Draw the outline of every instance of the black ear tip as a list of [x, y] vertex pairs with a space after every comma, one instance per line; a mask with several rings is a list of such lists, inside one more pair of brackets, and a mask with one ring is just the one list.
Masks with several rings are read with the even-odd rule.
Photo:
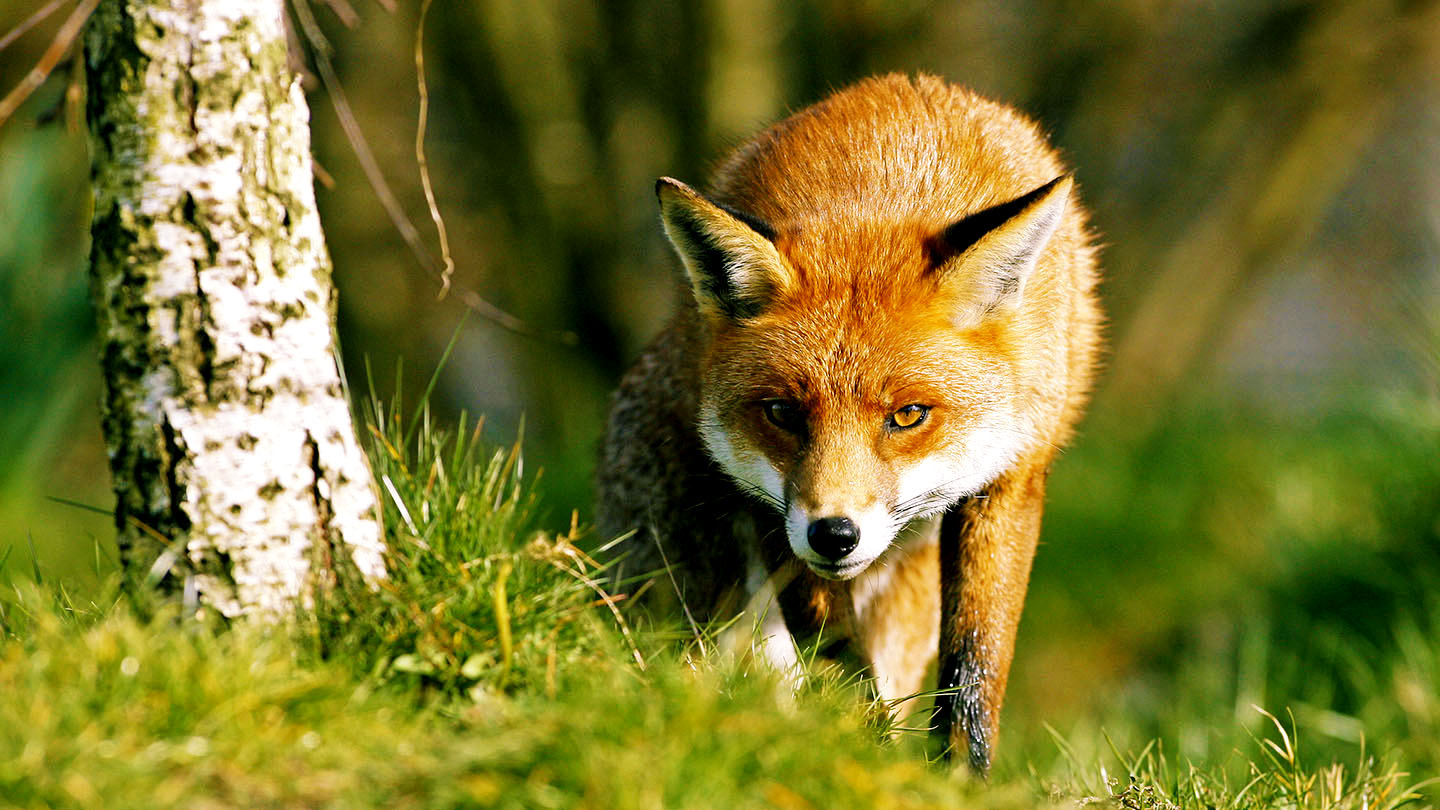
[[1073, 173], [1069, 172], [1065, 172], [1057, 176], [1023, 196], [1034, 199], [1038, 199], [1057, 187], [1073, 179]]
[[1060, 186], [1070, 187], [1074, 185], [1075, 175], [1073, 171], [1068, 171], [1056, 177], [1041, 187], [1040, 192], [1048, 192]]

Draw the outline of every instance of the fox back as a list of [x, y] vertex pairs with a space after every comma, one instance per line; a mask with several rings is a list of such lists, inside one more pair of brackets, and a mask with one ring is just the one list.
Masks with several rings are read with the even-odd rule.
[[[934, 78], [890, 76], [862, 82], [765, 130], [725, 159], [704, 194], [668, 177], [656, 184], [664, 227], [684, 266], [689, 289], [674, 319], [624, 379], [616, 396], [598, 474], [598, 528], [615, 536], [634, 529], [617, 568], [625, 575], [669, 571], [651, 591], [678, 596], [692, 613], [714, 619], [768, 597], [789, 625], [848, 624], [886, 692], [918, 688], [917, 674], [949, 637], [952, 659], [971, 635], [1002, 651], [1003, 661], [987, 661], [986, 716], [963, 730], [974, 762], [979, 734], [985, 766], [1034, 546], [1045, 474], [1083, 409], [1099, 344], [1095, 257], [1071, 177], [1033, 123], [1010, 108]], [[951, 560], [936, 548], [945, 514], [954, 514]]]

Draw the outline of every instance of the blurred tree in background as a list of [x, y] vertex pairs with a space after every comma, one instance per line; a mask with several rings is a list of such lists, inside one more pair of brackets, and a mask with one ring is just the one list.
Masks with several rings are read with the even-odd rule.
[[[1276, 668], [1282, 637], [1315, 622], [1378, 635], [1393, 612], [1433, 596], [1440, 578], [1440, 42], [1440, 2], [1243, 0], [1218, 3], [707, 0], [688, 4], [643, 0], [438, 0], [424, 35], [429, 96], [428, 160], [455, 261], [454, 285], [480, 294], [544, 334], [527, 336], [471, 316], [422, 269], [374, 194], [325, 88], [313, 82], [315, 150], [328, 179], [318, 193], [341, 292], [341, 338], [353, 387], [363, 392], [367, 365], [384, 395], [400, 362], [413, 399], [459, 327], [458, 341], [433, 402], [441, 413], [484, 412], [497, 439], [511, 436], [524, 416], [528, 463], [541, 466], [551, 520], [588, 507], [589, 475], [611, 387], [669, 311], [678, 275], [659, 231], [651, 184], [664, 173], [698, 184], [726, 149], [767, 123], [861, 76], [893, 70], [934, 72], [1029, 111], [1072, 161], [1103, 243], [1112, 355], [1079, 444], [1058, 466], [1009, 705], [1045, 718], [1175, 645], [1239, 656], [1222, 678], [1238, 702], [1264, 699], [1249, 672]], [[2, 577], [28, 571], [28, 536], [50, 570], [81, 577], [108, 540], [105, 518], [47, 500], [47, 495], [108, 507], [96, 415], [97, 380], [83, 269], [88, 200], [83, 139], [64, 124], [65, 75], [56, 75], [0, 132], [0, 548], [15, 546]], [[309, 65], [324, 50], [397, 202], [429, 244], [435, 243], [416, 165], [415, 1], [394, 9], [335, 1], [313, 8], [321, 32], [297, 30]], [[46, 47], [53, 19], [0, 51], [0, 89], [12, 87]], [[0, 8], [2, 32], [42, 5], [25, 0]], [[576, 345], [547, 336], [573, 331]]]

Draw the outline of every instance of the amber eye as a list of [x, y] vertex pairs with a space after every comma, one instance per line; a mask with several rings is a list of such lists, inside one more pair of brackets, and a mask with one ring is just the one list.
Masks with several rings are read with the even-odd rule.
[[889, 419], [891, 427], [901, 429], [912, 428], [922, 423], [928, 415], [930, 408], [926, 406], [916, 404], [912, 404], [901, 408], [892, 414]]
[[785, 400], [766, 400], [761, 403], [761, 407], [767, 419], [775, 426], [789, 432], [798, 432], [804, 426], [804, 418], [799, 406], [793, 402]]

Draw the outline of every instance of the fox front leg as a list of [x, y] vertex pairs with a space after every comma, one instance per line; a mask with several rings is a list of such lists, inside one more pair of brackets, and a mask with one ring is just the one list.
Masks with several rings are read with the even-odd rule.
[[939, 532], [941, 593], [938, 690], [932, 721], [932, 734], [948, 761], [956, 751], [966, 751], [971, 768], [981, 775], [988, 774], [1020, 616], [1039, 531], [1045, 479], [1043, 471], [1005, 475], [979, 496], [962, 501], [944, 514]]
[[748, 652], [755, 653], [773, 669], [797, 688], [804, 682], [804, 671], [796, 644], [787, 624], [778, 596], [791, 577], [791, 572], [783, 571], [771, 574], [756, 557], [747, 560], [746, 590], [749, 596], [742, 615], [721, 634], [719, 645], [722, 650], [738, 656]]

